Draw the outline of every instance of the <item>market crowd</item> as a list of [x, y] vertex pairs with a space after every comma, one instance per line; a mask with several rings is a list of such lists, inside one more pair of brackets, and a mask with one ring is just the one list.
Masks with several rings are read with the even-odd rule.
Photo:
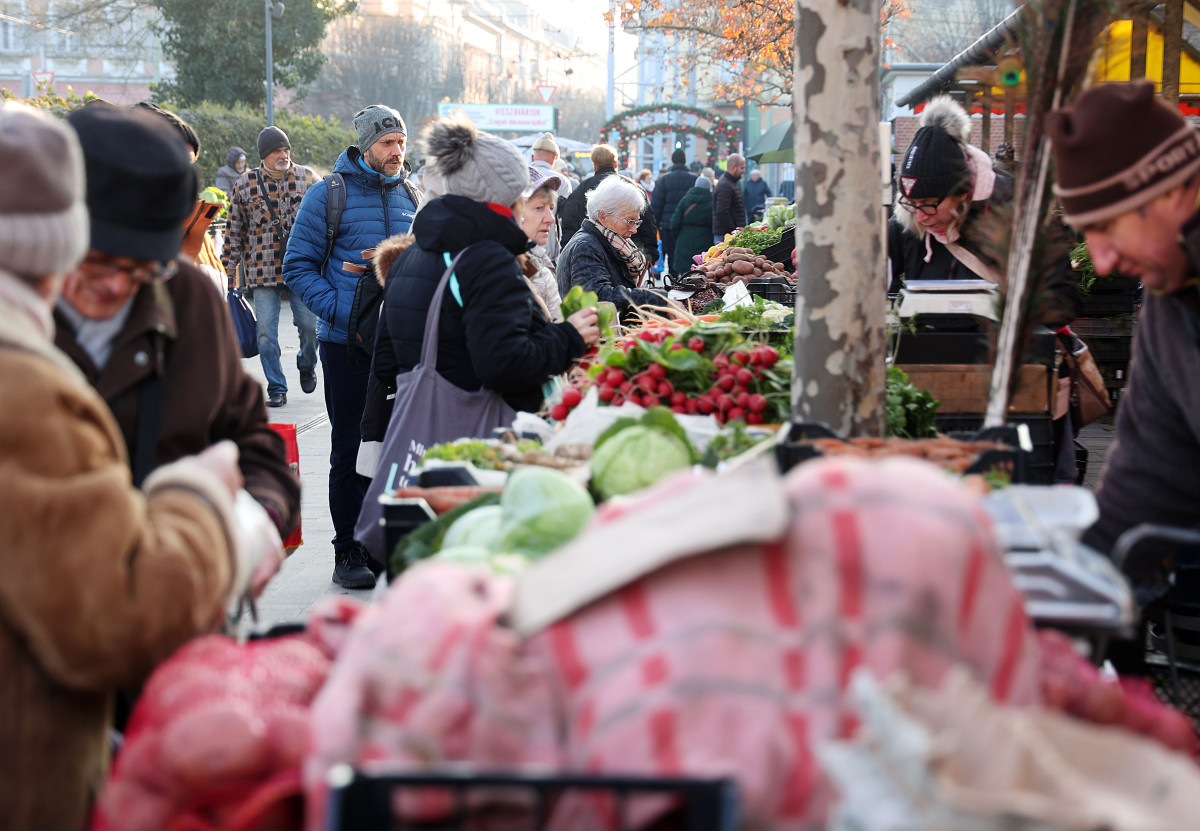
[[[285, 557], [283, 542], [299, 520], [300, 488], [266, 412], [288, 401], [277, 328], [285, 299], [301, 338], [297, 366], [303, 394], [322, 388], [331, 427], [328, 509], [333, 522], [333, 581], [353, 590], [373, 587], [386, 564], [373, 498], [412, 471], [406, 437], [488, 436], [519, 413], [542, 410], [548, 383], [571, 368], [601, 337], [596, 307], [565, 311], [561, 299], [578, 285], [631, 322], [642, 308], [675, 308], [652, 275], [661, 257], [669, 274], [682, 274], [695, 256], [764, 208], [771, 191], [738, 153], [727, 156], [721, 175], [689, 166], [681, 150], [661, 177], [622, 175], [614, 148], [597, 145], [590, 178], [572, 182], [550, 133], [536, 141], [530, 161], [511, 143], [455, 119], [437, 119], [414, 138], [427, 162], [417, 179], [408, 161], [410, 137], [403, 115], [382, 103], [365, 106], [352, 116], [356, 137], [323, 177], [293, 159], [288, 135], [268, 124], [256, 138], [256, 166], [241, 147], [230, 147], [219, 176], [230, 197], [228, 230], [220, 259], [184, 253], [185, 233], [197, 211], [199, 138], [191, 127], [162, 109], [91, 103], [62, 120], [8, 101], [0, 105], [0, 456], [0, 747], [0, 826], [18, 829], [82, 829], [108, 764], [113, 706], [183, 643], [218, 628], [229, 607], [262, 591]], [[1100, 518], [1085, 539], [1105, 551], [1126, 528], [1147, 520], [1191, 528], [1200, 520], [1200, 294], [1200, 137], [1144, 83], [1095, 87], [1048, 120], [1065, 222], [1086, 239], [1098, 271], [1134, 275], [1149, 289], [1115, 445], [1099, 492]], [[969, 118], [956, 104], [932, 103], [902, 163], [887, 246], [894, 280], [975, 276], [999, 282], [1000, 260], [986, 228], [1005, 217], [1013, 192], [1013, 176], [969, 143]], [[1042, 274], [1036, 321], [1060, 330], [1078, 315], [1079, 302], [1065, 254]], [[228, 308], [220, 290], [247, 290], [257, 317], [257, 344], [267, 390], [246, 374]], [[961, 650], [1011, 682], [1009, 701], [1035, 698], [1031, 662], [1014, 671], [978, 639]], [[757, 608], [770, 608], [786, 630], [790, 613], [780, 582]], [[763, 550], [764, 586], [783, 574], [780, 548]], [[645, 599], [624, 595], [619, 615], [646, 616]], [[1010, 628], [1004, 643], [1030, 652], [1024, 635]], [[1064, 414], [1059, 443], [1069, 447], [1073, 429]], [[556, 655], [577, 648], [559, 639]]]

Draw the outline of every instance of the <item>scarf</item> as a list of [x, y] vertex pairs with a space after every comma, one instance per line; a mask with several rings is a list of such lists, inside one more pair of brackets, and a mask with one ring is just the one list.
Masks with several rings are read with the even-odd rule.
[[379, 171], [375, 170], [368, 165], [363, 157], [359, 156], [356, 163], [366, 172], [376, 174], [382, 179], [385, 184], [393, 184], [404, 178], [404, 172], [402, 168], [400, 173], [394, 176], [388, 176]]
[[645, 256], [639, 247], [632, 240], [620, 236], [600, 223], [595, 221], [594, 225], [601, 235], [610, 245], [624, 265], [635, 287], [641, 287], [648, 267]]

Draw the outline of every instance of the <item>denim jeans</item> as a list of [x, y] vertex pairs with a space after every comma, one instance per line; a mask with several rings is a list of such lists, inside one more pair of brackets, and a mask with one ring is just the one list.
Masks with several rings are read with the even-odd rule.
[[347, 345], [321, 341], [319, 347], [324, 379], [325, 402], [331, 426], [330, 470], [328, 484], [329, 507], [335, 535], [332, 541], [335, 552], [342, 552], [354, 545], [354, 530], [369, 480], [356, 472], [356, 462], [361, 435], [360, 426], [365, 406], [371, 359], [362, 349], [356, 367], [350, 365]]
[[[278, 338], [278, 329], [283, 286], [255, 287], [250, 295], [257, 321], [257, 338], [261, 363], [267, 382], [267, 394], [287, 393], [287, 382], [281, 366], [281, 351]], [[295, 292], [288, 291], [293, 320], [300, 336], [300, 349], [297, 359], [297, 367], [301, 373], [312, 372], [315, 368], [317, 359], [316, 338], [316, 316], [304, 306]]]

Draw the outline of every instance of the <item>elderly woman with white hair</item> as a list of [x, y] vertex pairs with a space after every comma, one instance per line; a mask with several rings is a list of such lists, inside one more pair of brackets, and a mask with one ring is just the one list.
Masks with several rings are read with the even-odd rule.
[[600, 301], [613, 303], [624, 321], [632, 317], [636, 306], [670, 307], [670, 302], [663, 292], [642, 288], [651, 267], [641, 249], [631, 238], [641, 224], [646, 202], [641, 186], [619, 176], [608, 176], [587, 195], [587, 217], [559, 256], [557, 276], [560, 295], [565, 296], [573, 286], [579, 285], [586, 291], [595, 292]]

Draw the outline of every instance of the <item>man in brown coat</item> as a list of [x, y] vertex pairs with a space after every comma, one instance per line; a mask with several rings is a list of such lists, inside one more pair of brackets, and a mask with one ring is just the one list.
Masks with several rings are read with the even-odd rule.
[[141, 493], [131, 485], [127, 456], [119, 429], [105, 405], [68, 358], [53, 346], [51, 306], [66, 272], [75, 268], [86, 252], [88, 232], [81, 150], [71, 129], [54, 118], [14, 103], [0, 103], [0, 296], [0, 540], [0, 826], [9, 831], [81, 830], [107, 764], [113, 689], [141, 681], [152, 668], [186, 640], [210, 628], [256, 568], [253, 548], [238, 544], [234, 494], [240, 486], [236, 448], [227, 442], [153, 472]]
[[143, 110], [91, 105], [73, 113], [69, 120], [81, 138], [88, 180], [91, 244], [82, 264], [68, 275], [55, 311], [57, 346], [70, 355], [113, 410], [129, 449], [136, 484], [155, 466], [200, 451], [217, 440], [230, 439], [238, 445], [245, 488], [264, 509], [279, 536], [286, 539], [299, 517], [299, 482], [287, 465], [282, 440], [268, 427], [261, 386], [243, 370], [227, 307], [210, 280], [192, 265], [177, 261], [184, 220], [195, 203], [195, 176], [184, 143], [160, 117]]

